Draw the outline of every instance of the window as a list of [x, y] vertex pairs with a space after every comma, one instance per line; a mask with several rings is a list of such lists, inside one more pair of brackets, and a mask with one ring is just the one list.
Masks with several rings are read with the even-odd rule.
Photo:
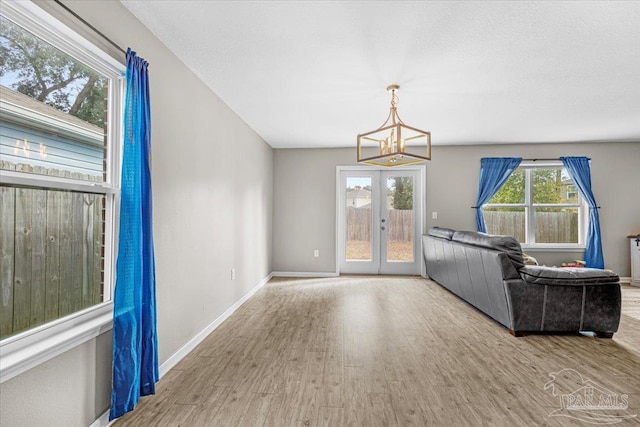
[[13, 366], [29, 367], [25, 359], [42, 357], [29, 351], [35, 342], [49, 342], [48, 354], [58, 354], [63, 351], [55, 335], [64, 333], [67, 343], [73, 342], [73, 330], [86, 337], [88, 324], [101, 329], [112, 310], [111, 298], [114, 276], [115, 225], [117, 217], [120, 158], [120, 133], [123, 66], [29, 2], [4, 2], [0, 17], [0, 48], [3, 60], [0, 64], [0, 241], [2, 257], [0, 268], [1, 285], [0, 344], [2, 351], [2, 381], [15, 374]]
[[512, 235], [525, 246], [534, 247], [580, 247], [584, 243], [585, 218], [585, 208], [574, 183], [560, 162], [541, 165], [523, 164], [515, 171], [504, 185], [483, 208], [488, 234]]

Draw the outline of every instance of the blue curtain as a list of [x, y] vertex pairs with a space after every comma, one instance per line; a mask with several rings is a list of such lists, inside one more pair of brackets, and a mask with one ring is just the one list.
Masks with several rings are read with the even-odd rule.
[[517, 157], [498, 157], [494, 158], [482, 158], [480, 172], [478, 194], [476, 205], [476, 223], [477, 231], [486, 233], [486, 226], [482, 210], [482, 206], [489, 201], [508, 179], [521, 162], [523, 158]]
[[598, 207], [591, 188], [590, 159], [586, 157], [560, 157], [561, 160], [570, 176], [575, 183], [581, 196], [583, 197], [589, 207], [589, 223], [586, 241], [586, 247], [584, 257], [586, 267], [603, 269], [604, 265]]
[[129, 48], [127, 54], [126, 87], [124, 119], [124, 139], [122, 169], [119, 244], [116, 283], [114, 294], [112, 396], [110, 420], [117, 418], [134, 408], [140, 396], [155, 393], [155, 384], [159, 378], [157, 348], [154, 256], [152, 230], [152, 209], [150, 167], [150, 109], [148, 71], [148, 63]]

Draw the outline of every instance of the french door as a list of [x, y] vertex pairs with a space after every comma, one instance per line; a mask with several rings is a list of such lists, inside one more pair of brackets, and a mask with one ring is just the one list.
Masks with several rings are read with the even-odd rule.
[[370, 167], [346, 168], [338, 168], [338, 245], [339, 273], [364, 274], [419, 275], [421, 270], [421, 246], [423, 193], [422, 186], [424, 168], [377, 170]]

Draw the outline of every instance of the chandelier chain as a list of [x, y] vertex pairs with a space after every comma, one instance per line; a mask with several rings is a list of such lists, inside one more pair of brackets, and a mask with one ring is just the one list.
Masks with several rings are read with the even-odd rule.
[[396, 93], [396, 89], [393, 89], [391, 92], [391, 106], [392, 108], [396, 108], [397, 104], [399, 103], [399, 99]]

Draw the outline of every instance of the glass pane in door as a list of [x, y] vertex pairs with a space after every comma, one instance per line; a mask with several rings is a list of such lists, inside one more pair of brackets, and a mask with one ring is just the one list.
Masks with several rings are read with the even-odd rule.
[[346, 225], [345, 230], [346, 234], [345, 239], [346, 246], [345, 255], [345, 259], [351, 261], [370, 261], [372, 258], [372, 237], [371, 233], [372, 217], [372, 177], [346, 177], [345, 205]]
[[386, 179], [386, 201], [383, 201], [383, 206], [386, 206], [386, 212], [382, 212], [384, 221], [383, 226], [386, 234], [387, 256], [387, 261], [392, 262], [414, 262], [414, 232], [413, 228], [414, 224], [414, 178], [411, 176], [393, 176]]

